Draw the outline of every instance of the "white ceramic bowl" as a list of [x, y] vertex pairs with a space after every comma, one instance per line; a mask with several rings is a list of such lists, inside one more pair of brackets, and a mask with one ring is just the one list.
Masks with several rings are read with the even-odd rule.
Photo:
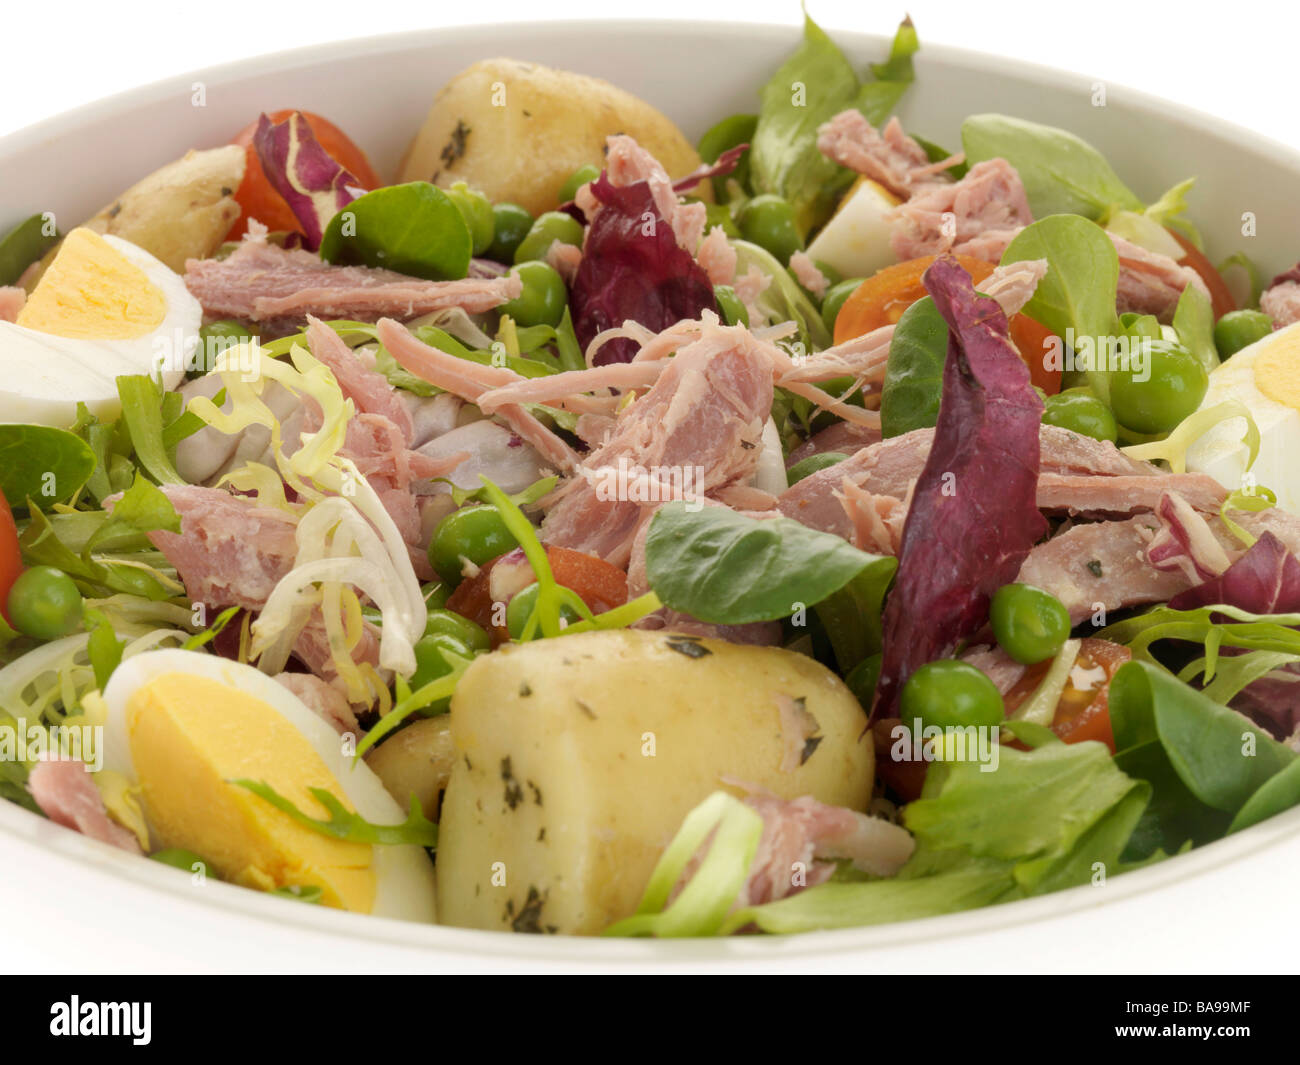
[[[175, 871], [134, 859], [0, 801], [0, 911], [8, 915], [0, 951], [11, 971], [368, 971], [736, 968], [782, 971], [1063, 971], [1284, 970], [1295, 934], [1261, 938], [1243, 914], [1284, 915], [1300, 868], [1300, 809], [1182, 857], [1090, 887], [971, 913], [837, 933], [695, 942], [634, 942], [503, 935], [395, 923], [295, 904], [217, 883], [195, 887]], [[19, 132], [0, 142], [0, 228], [49, 209], [67, 229], [148, 172], [189, 149], [222, 144], [262, 110], [292, 105], [328, 115], [367, 149], [380, 172], [391, 174], [440, 84], [475, 59], [503, 54], [603, 76], [660, 107], [693, 139], [723, 114], [756, 108], [756, 90], [797, 43], [797, 28], [715, 23], [566, 23], [460, 28], [346, 42], [225, 65], [114, 97]], [[999, 58], [925, 45], [900, 115], [906, 127], [946, 146], [959, 145], [959, 123], [970, 112], [1000, 111], [1069, 128], [1096, 145], [1140, 196], [1149, 200], [1189, 174], [1198, 178], [1191, 205], [1213, 259], [1244, 247], [1267, 273], [1285, 268], [1300, 254], [1300, 226], [1293, 221], [1300, 153], [1214, 119], [1110, 85], [1104, 107], [1095, 107], [1093, 80]], [[888, 43], [881, 37], [837, 32], [834, 37], [859, 65], [881, 57]], [[1242, 212], [1254, 213], [1257, 237], [1241, 237]]]

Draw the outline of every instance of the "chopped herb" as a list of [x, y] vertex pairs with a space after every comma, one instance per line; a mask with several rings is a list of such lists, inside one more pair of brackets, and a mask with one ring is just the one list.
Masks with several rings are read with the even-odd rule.
[[519, 696], [524, 698], [529, 697], [534, 693], [530, 685], [525, 681], [520, 683], [519, 692]]
[[511, 757], [502, 758], [501, 769], [501, 776], [504, 786], [504, 801], [510, 810], [514, 810], [524, 799], [523, 789], [514, 777], [512, 768]]
[[514, 918], [512, 922], [512, 930], [517, 933], [525, 933], [540, 934], [544, 931], [540, 922], [541, 912], [546, 900], [546, 895], [539, 892], [535, 886], [530, 885], [524, 906]]
[[444, 146], [440, 154], [442, 161], [449, 167], [454, 165], [465, 153], [468, 135], [471, 131], [463, 120], [458, 120], [455, 128], [448, 143]]
[[801, 765], [805, 765], [818, 748], [824, 738], [822, 735], [815, 735], [807, 738], [801, 754], [800, 761]]
[[597, 716], [587, 703], [581, 700], [575, 700], [578, 707], [583, 714], [593, 720], [597, 720]]
[[1102, 563], [1098, 560], [1095, 559], [1090, 561], [1086, 564], [1087, 568], [1095, 578], [1100, 578], [1103, 576], [1103, 570]]
[[527, 786], [533, 794], [535, 806], [542, 806], [543, 804], [542, 794], [540, 788], [532, 781], [530, 780], [525, 782]]
[[700, 644], [697, 638], [682, 636], [672, 636], [665, 641], [668, 648], [690, 658], [698, 659], [711, 655], [711, 651]]

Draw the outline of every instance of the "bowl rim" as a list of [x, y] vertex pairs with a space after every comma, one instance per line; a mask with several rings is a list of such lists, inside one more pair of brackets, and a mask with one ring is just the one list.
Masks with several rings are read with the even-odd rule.
[[[878, 925], [799, 934], [668, 941], [532, 936], [413, 923], [300, 905], [286, 907], [283, 901], [228, 884], [212, 882], [200, 901], [175, 872], [58, 826], [10, 802], [0, 802], [0, 837], [19, 847], [34, 847], [83, 871], [88, 863], [104, 875], [170, 900], [226, 914], [236, 921], [255, 921], [270, 935], [272, 926], [288, 926], [345, 941], [353, 952], [372, 942], [416, 948], [431, 956], [610, 965], [740, 964], [776, 958], [844, 956], [939, 939], [954, 941], [1015, 925], [1043, 923], [1172, 886], [1300, 837], [1300, 806], [1243, 831], [1150, 866], [1107, 879], [1108, 892], [1085, 885], [1038, 897], [941, 916]], [[33, 149], [99, 120], [162, 102], [199, 80], [209, 87], [349, 59], [411, 51], [435, 42], [477, 44], [501, 29], [497, 24], [471, 24], [387, 33], [321, 43], [237, 59], [170, 76], [75, 107], [0, 137], [0, 159]], [[543, 46], [548, 38], [614, 28], [621, 34], [672, 33], [733, 38], [738, 34], [767, 43], [799, 40], [798, 24], [679, 19], [548, 19], [511, 24]], [[1107, 80], [1108, 95], [1128, 108], [1170, 124], [1196, 128], [1269, 159], [1300, 175], [1300, 150], [1234, 122]], [[922, 75], [930, 63], [979, 75], [1076, 90], [1087, 75], [1048, 65], [949, 45], [924, 43], [916, 61]], [[852, 54], [888, 46], [889, 36], [846, 29], [829, 22], [822, 26]]]

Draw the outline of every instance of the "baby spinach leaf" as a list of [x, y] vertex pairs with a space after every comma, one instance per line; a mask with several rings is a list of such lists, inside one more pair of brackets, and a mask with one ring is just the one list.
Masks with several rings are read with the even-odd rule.
[[933, 427], [937, 422], [948, 343], [948, 329], [932, 298], [927, 296], [910, 305], [899, 320], [891, 340], [881, 401], [882, 434], [887, 438], [901, 435], [918, 428]]
[[784, 618], [803, 606], [818, 604], [861, 576], [881, 586], [880, 596], [897, 567], [897, 559], [863, 553], [836, 535], [812, 530], [788, 518], [756, 520], [724, 508], [707, 507], [696, 511], [680, 500], [663, 506], [653, 517], [646, 543], [646, 568], [649, 584], [666, 606], [713, 624], [738, 624]]
[[1201, 364], [1208, 373], [1212, 372], [1220, 362], [1213, 335], [1214, 317], [1210, 300], [1194, 285], [1186, 285], [1177, 304], [1172, 324], [1181, 342]]
[[1165, 759], [1192, 796], [1209, 807], [1234, 815], [1268, 780], [1297, 761], [1297, 754], [1270, 737], [1243, 716], [1217, 703], [1156, 666], [1143, 662], [1130, 662], [1117, 671], [1110, 685], [1110, 712], [1118, 756], [1132, 749], [1158, 741]]
[[757, 245], [741, 240], [733, 240], [732, 245], [737, 255], [737, 276], [742, 276], [752, 268], [756, 268], [768, 276], [772, 283], [756, 299], [756, 305], [775, 323], [794, 321], [799, 328], [799, 339], [807, 353], [823, 349], [831, 344], [831, 335], [816, 307], [784, 266], [769, 252]]
[[12, 229], [0, 242], [0, 285], [14, 285], [29, 266], [43, 257], [61, 238], [51, 216], [36, 213]]
[[1006, 159], [1019, 173], [1035, 218], [1059, 213], [1077, 214], [1096, 221], [1113, 208], [1141, 211], [1144, 206], [1096, 149], [1069, 131], [999, 114], [988, 113], [969, 116], [962, 125], [962, 141], [969, 164], [1000, 157]]
[[806, 234], [828, 219], [836, 200], [855, 176], [822, 155], [816, 145], [818, 127], [840, 111], [857, 106], [876, 125], [889, 115], [912, 79], [911, 57], [920, 45], [910, 19], [900, 26], [887, 61], [872, 68], [874, 80], [862, 85], [851, 63], [818, 25], [805, 14], [804, 39], [792, 56], [781, 66], [762, 89], [760, 113], [749, 155], [754, 192], [779, 194], [792, 204], [801, 233]]
[[413, 182], [376, 189], [356, 199], [333, 216], [319, 245], [321, 258], [335, 264], [356, 264], [387, 269], [428, 280], [448, 280], [466, 277], [472, 252], [472, 236], [461, 212], [444, 191], [427, 182]]
[[68, 501], [87, 481], [95, 470], [95, 454], [87, 443], [71, 432], [46, 426], [29, 424], [0, 424], [0, 490], [16, 507], [29, 498], [44, 508]]
[[1300, 804], [1300, 760], [1296, 760], [1287, 767], [1268, 779], [1247, 801], [1237, 813], [1227, 831], [1233, 833], [1243, 830], [1295, 806]]
[[1113, 244], [1099, 226], [1077, 215], [1057, 214], [1042, 219], [1025, 228], [1013, 240], [1002, 257], [1003, 264], [1041, 259], [1047, 260], [1048, 270], [1023, 311], [1061, 337], [1071, 328], [1076, 337], [1106, 338], [1118, 329], [1115, 308], [1118, 273], [1118, 256]]

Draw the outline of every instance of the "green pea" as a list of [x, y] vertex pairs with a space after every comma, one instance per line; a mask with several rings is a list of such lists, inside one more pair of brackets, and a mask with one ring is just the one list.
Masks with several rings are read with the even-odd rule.
[[455, 205], [464, 219], [470, 231], [472, 244], [472, 255], [482, 256], [493, 243], [495, 231], [495, 221], [493, 205], [484, 194], [476, 189], [472, 189], [464, 182], [460, 180], [444, 191]]
[[824, 452], [818, 454], [810, 455], [791, 466], [787, 472], [788, 483], [792, 485], [812, 474], [844, 461], [848, 456], [842, 453], [834, 452]]
[[1217, 322], [1214, 329], [1214, 341], [1220, 357], [1226, 359], [1248, 346], [1270, 334], [1273, 328], [1273, 322], [1270, 316], [1258, 310], [1239, 310], [1226, 313]]
[[572, 202], [580, 187], [599, 178], [601, 170], [592, 164], [587, 164], [574, 171], [559, 191], [558, 202], [562, 204]]
[[[714, 164], [724, 152], [741, 144], [752, 144], [759, 116], [751, 114], [735, 114], [723, 119], [708, 130], [699, 140], [698, 151], [701, 159], [706, 163]], [[750, 153], [745, 151], [731, 174], [713, 178], [712, 182], [717, 199], [722, 202], [729, 198], [727, 184], [729, 180], [737, 182], [744, 191], [748, 192], [750, 185]]]
[[493, 205], [492, 210], [494, 225], [494, 233], [492, 242], [486, 252], [486, 257], [495, 261], [509, 264], [513, 262], [516, 249], [527, 235], [534, 222], [533, 216], [522, 206], [507, 201]]
[[152, 853], [148, 857], [152, 860], [189, 873], [201, 872], [203, 875], [218, 879], [213, 871], [209, 862], [199, 855], [189, 850], [178, 848], [168, 848]]
[[477, 505], [453, 511], [439, 523], [429, 545], [428, 556], [431, 566], [447, 584], [454, 586], [462, 581], [464, 560], [480, 566], [518, 546], [516, 539], [509, 531], [495, 506]]
[[1057, 426], [1099, 440], [1116, 442], [1118, 433], [1116, 421], [1109, 408], [1088, 388], [1075, 388], [1044, 398], [1043, 424]]
[[424, 635], [429, 636], [442, 634], [454, 638], [473, 651], [488, 650], [490, 646], [490, 639], [486, 631], [475, 622], [451, 610], [443, 609], [431, 609], [428, 614]]
[[550, 211], [539, 216], [516, 249], [513, 262], [517, 264], [544, 259], [553, 242], [557, 240], [570, 245], [581, 246], [583, 241], [583, 226], [566, 212]]
[[431, 582], [422, 585], [421, 593], [427, 610], [433, 611], [444, 607], [453, 589], [443, 582]]
[[10, 588], [7, 603], [7, 611], [12, 625], [18, 632], [39, 640], [54, 640], [71, 634], [80, 627], [83, 613], [83, 602], [81, 594], [72, 578], [62, 571], [51, 566], [37, 566], [23, 572]]
[[[539, 586], [535, 581], [512, 597], [507, 608], [507, 628], [513, 640], [520, 639], [527, 623], [535, 608], [539, 592]], [[579, 620], [580, 616], [565, 604], [561, 609], [561, 617], [567, 622], [571, 624]]]
[[1129, 430], [1146, 434], [1168, 433], [1197, 409], [1208, 388], [1208, 375], [1202, 364], [1183, 347], [1165, 340], [1150, 340], [1148, 344], [1146, 366], [1113, 371], [1110, 376], [1111, 408], [1118, 422]]
[[714, 292], [724, 324], [731, 326], [738, 324], [748, 327], [750, 323], [748, 312], [732, 286], [724, 285], [714, 286]]
[[994, 727], [1004, 721], [1005, 711], [1001, 694], [987, 675], [971, 664], [955, 659], [945, 659], [924, 664], [908, 678], [901, 691], [900, 710], [902, 722], [910, 728], [918, 718], [922, 727]]
[[1027, 584], [1012, 583], [1003, 586], [994, 594], [990, 609], [990, 619], [994, 635], [1002, 649], [1014, 660], [1025, 665], [1032, 665], [1055, 656], [1069, 637], [1071, 627], [1069, 613], [1060, 600], [1050, 593]]
[[844, 304], [863, 282], [863, 278], [851, 278], [834, 284], [829, 288], [822, 302], [822, 316], [827, 329], [833, 334], [836, 319]]
[[748, 201], [742, 209], [737, 222], [743, 238], [767, 250], [784, 266], [788, 264], [791, 256], [796, 252], [804, 250], [804, 244], [797, 226], [793, 209], [787, 201], [774, 194], [763, 194]]
[[[436, 634], [423, 636], [415, 645], [416, 669], [407, 682], [413, 692], [451, 673], [454, 667], [443, 652], [465, 658], [474, 658], [474, 652], [462, 642], [447, 634]], [[449, 696], [434, 702], [424, 709], [424, 714], [431, 715], [445, 712], [451, 700]]]
[[498, 309], [503, 316], [509, 315], [518, 325], [525, 327], [539, 325], [557, 326], [561, 321], [568, 302], [567, 289], [563, 280], [555, 269], [542, 261], [527, 261], [511, 267], [511, 273], [520, 276], [523, 286], [520, 296], [501, 305]]

